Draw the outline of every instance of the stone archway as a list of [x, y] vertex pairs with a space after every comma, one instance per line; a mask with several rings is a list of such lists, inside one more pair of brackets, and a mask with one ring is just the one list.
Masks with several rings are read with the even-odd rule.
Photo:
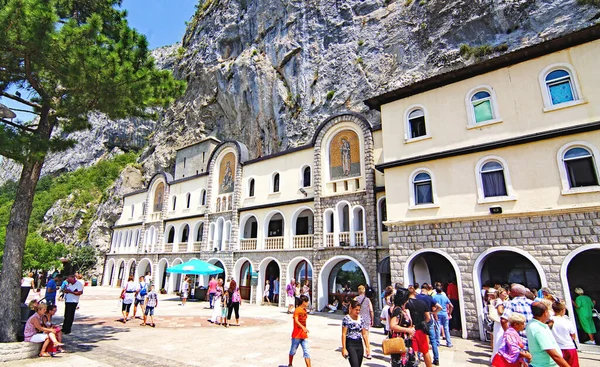
[[350, 282], [350, 288], [355, 292], [360, 284], [366, 285], [371, 284], [368, 273], [362, 264], [350, 256], [341, 255], [329, 259], [323, 266], [319, 274], [318, 293], [318, 298], [317, 309], [321, 309], [327, 305], [333, 297], [339, 298], [340, 305], [345, 293], [339, 292], [339, 288], [345, 286], [341, 282]]
[[456, 286], [458, 294], [458, 299], [452, 301], [455, 308], [455, 312], [453, 312], [453, 318], [458, 318], [460, 322], [455, 322], [452, 326], [461, 331], [461, 337], [466, 339], [468, 335], [466, 321], [465, 300], [464, 296], [462, 275], [456, 261], [447, 253], [438, 249], [422, 249], [412, 253], [410, 257], [406, 260], [404, 268], [404, 275], [405, 285], [410, 285], [416, 282], [421, 283], [426, 282], [430, 284], [439, 281], [447, 288], [448, 282], [453, 281]]
[[[483, 300], [481, 296], [482, 283], [482, 272], [490, 259], [495, 257], [498, 262], [497, 253], [505, 253], [500, 256], [506, 256], [519, 261], [521, 265], [517, 271], [525, 271], [532, 275], [527, 280], [537, 274], [539, 278], [539, 287], [547, 286], [547, 280], [543, 269], [537, 260], [528, 252], [518, 248], [507, 246], [498, 246], [487, 250], [480, 254], [473, 267], [474, 299], [475, 297], [476, 310], [478, 317], [478, 326], [481, 340], [485, 340], [485, 331], [483, 327], [484, 314], [483, 309]], [[500, 271], [502, 269], [508, 270], [506, 281], [510, 282], [512, 267], [501, 266], [497, 276], [494, 270], [487, 270], [487, 278], [489, 278], [501, 276]], [[534, 270], [536, 274], [531, 271]]]
[[137, 281], [141, 276], [145, 276], [147, 272], [150, 272], [150, 275], [152, 275], [152, 269], [153, 265], [151, 261], [147, 258], [143, 258], [139, 263], [137, 267], [136, 272], [135, 280]]
[[165, 292], [169, 291], [168, 286], [169, 286], [167, 281], [168, 277], [166, 270], [169, 266], [168, 260], [162, 257], [158, 263], [157, 271], [153, 278], [156, 284], [155, 290], [158, 292], [164, 288]]
[[281, 278], [281, 268], [280, 264], [278, 260], [272, 257], [267, 257], [260, 263], [258, 271], [259, 271], [259, 279], [257, 287], [257, 299], [256, 297], [257, 304], [262, 303], [261, 301], [263, 296], [266, 281], [269, 280], [270, 288], [269, 296], [269, 300], [272, 300], [273, 290], [273, 281], [277, 278]]

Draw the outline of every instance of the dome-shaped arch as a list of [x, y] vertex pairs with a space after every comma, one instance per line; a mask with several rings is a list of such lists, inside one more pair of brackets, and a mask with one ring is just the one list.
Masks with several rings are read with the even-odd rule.
[[361, 270], [365, 278], [366, 282], [370, 285], [371, 281], [368, 273], [363, 265], [359, 261], [354, 258], [350, 256], [344, 255], [339, 255], [331, 258], [322, 266], [319, 273], [318, 282], [318, 309], [325, 307], [328, 303], [329, 291], [328, 287], [329, 283], [329, 277], [331, 272], [336, 265], [343, 261], [351, 261], [357, 265]]
[[102, 285], [107, 286], [112, 286], [113, 282], [113, 278], [115, 274], [115, 260], [113, 259], [109, 259], [106, 263], [106, 264], [104, 268], [104, 272]]
[[150, 272], [152, 274], [153, 265], [152, 261], [148, 258], [145, 257], [139, 261], [136, 271], [135, 279], [136, 281], [141, 277], [146, 275], [146, 272]]
[[[273, 261], [277, 264], [278, 268], [278, 273], [277, 277], [281, 279], [282, 269], [281, 263], [276, 258], [268, 256], [264, 258], [260, 263], [258, 269], [259, 276], [256, 295], [256, 300], [257, 304], [261, 303], [261, 300], [263, 296], [266, 281], [265, 277], [267, 276], [267, 268], [269, 264]], [[272, 288], [272, 283], [271, 286]]]

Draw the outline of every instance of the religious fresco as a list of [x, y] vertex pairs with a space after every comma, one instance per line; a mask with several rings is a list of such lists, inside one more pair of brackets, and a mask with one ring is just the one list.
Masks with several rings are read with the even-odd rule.
[[154, 204], [153, 209], [154, 212], [158, 212], [162, 211], [163, 200], [164, 196], [164, 185], [163, 183], [159, 183], [156, 188], [155, 190], [154, 197]]
[[346, 179], [345, 178], [360, 176], [361, 174], [360, 148], [359, 139], [356, 133], [349, 130], [345, 130], [335, 135], [331, 142], [329, 151], [330, 173], [330, 180]]
[[220, 165], [219, 174], [219, 194], [229, 193], [233, 192], [235, 176], [235, 155], [230, 152], [225, 155], [222, 160]]

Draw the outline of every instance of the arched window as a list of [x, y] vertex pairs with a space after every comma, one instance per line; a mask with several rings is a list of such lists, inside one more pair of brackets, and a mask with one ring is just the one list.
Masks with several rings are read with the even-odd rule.
[[384, 222], [387, 221], [387, 211], [386, 198], [383, 198], [379, 203], [380, 224], [380, 228], [381, 232], [385, 232], [389, 230], [388, 229]]
[[424, 110], [420, 108], [416, 108], [408, 113], [407, 130], [407, 140], [408, 140], [428, 135], [427, 134], [426, 127], [425, 115]]
[[301, 186], [305, 187], [309, 187], [311, 184], [311, 170], [310, 166], [306, 166], [303, 170], [303, 181], [302, 179], [303, 185]]
[[186, 224], [182, 231], [181, 238], [181, 243], [187, 243], [189, 239], [189, 226]]
[[216, 212], [220, 212], [221, 210], [221, 199], [219, 198], [217, 198], [216, 203]]
[[576, 99], [576, 95], [571, 80], [571, 75], [565, 70], [560, 69], [549, 72], [545, 78], [545, 82], [550, 98], [551, 104], [554, 105], [572, 101]]
[[186, 195], [186, 208], [188, 209], [190, 208], [191, 200], [191, 195], [192, 194], [188, 193]]
[[481, 179], [484, 197], [492, 197], [505, 196], [507, 195], [507, 191], [503, 165], [497, 161], [490, 161], [484, 164], [483, 164], [480, 170]]
[[175, 196], [173, 196], [172, 205], [172, 210], [174, 211], [176, 208], [176, 201], [177, 197]]
[[133, 203], [130, 208], [131, 208], [131, 217], [134, 217], [135, 210], [135, 206]]
[[206, 205], [206, 190], [202, 190], [201, 195], [201, 205]]
[[546, 111], [578, 104], [583, 102], [581, 91], [578, 84], [576, 72], [572, 66], [566, 63], [558, 63], [546, 67], [539, 75], [539, 81], [545, 108]]
[[171, 227], [168, 233], [167, 242], [167, 243], [172, 244], [174, 241], [175, 235], [175, 231], [174, 227]]
[[416, 174], [413, 179], [414, 195], [414, 199], [415, 205], [429, 204], [433, 204], [433, 189], [431, 177], [428, 173], [424, 172]]
[[204, 223], [201, 223], [198, 228], [196, 235], [196, 242], [201, 242], [203, 239], [203, 237]]
[[598, 186], [598, 179], [594, 157], [591, 151], [583, 147], [573, 147], [566, 151], [563, 156], [563, 160], [569, 183], [569, 187], [572, 188], [590, 186]]
[[278, 193], [280, 188], [280, 177], [279, 173], [275, 173], [273, 177], [273, 193]]
[[249, 181], [248, 196], [250, 197], [254, 197], [255, 193], [255, 181], [252, 177]]
[[470, 90], [467, 96], [466, 105], [467, 103], [468, 121], [467, 128], [475, 128], [484, 125], [500, 122], [497, 104], [495, 94], [492, 88], [487, 86], [480, 86]]

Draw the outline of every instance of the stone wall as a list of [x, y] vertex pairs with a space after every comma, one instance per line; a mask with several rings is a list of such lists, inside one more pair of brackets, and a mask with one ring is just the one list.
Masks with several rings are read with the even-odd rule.
[[547, 278], [547, 285], [561, 297], [568, 291], [561, 280], [560, 273], [566, 257], [573, 251], [586, 244], [597, 244], [600, 233], [599, 211], [590, 211], [567, 213], [551, 213], [547, 215], [525, 216], [508, 216], [496, 218], [406, 225], [394, 225], [389, 228], [392, 282], [405, 283], [404, 273], [408, 258], [416, 251], [431, 249], [437, 250], [456, 263], [460, 273], [456, 277], [461, 279], [464, 295], [465, 314], [469, 337], [479, 337], [478, 311], [475, 306], [476, 302], [475, 296], [479, 294], [479, 280], [473, 278], [475, 266], [483, 261], [494, 251], [512, 251], [525, 256], [542, 270], [541, 279]]

